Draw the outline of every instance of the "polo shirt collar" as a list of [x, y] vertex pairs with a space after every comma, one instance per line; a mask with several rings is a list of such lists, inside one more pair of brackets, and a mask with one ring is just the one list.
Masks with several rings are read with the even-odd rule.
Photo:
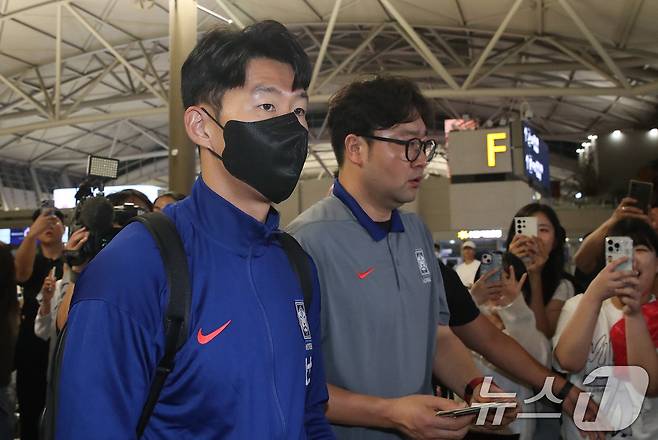
[[[354, 198], [340, 183], [338, 179], [335, 179], [333, 187], [333, 195], [343, 202], [352, 213], [358, 222], [369, 234], [374, 241], [380, 241], [386, 238], [388, 232], [383, 229], [380, 225], [373, 221]], [[404, 226], [399, 211], [396, 209], [391, 212], [391, 221], [390, 232], [400, 233], [404, 232]]]

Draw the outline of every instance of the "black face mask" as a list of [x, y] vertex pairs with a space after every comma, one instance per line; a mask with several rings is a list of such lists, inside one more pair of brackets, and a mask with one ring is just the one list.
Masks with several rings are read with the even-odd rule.
[[210, 152], [224, 163], [226, 170], [232, 175], [258, 191], [271, 202], [279, 203], [290, 197], [298, 181], [308, 153], [308, 132], [299, 122], [298, 118], [292, 113], [256, 122], [246, 122], [230, 120], [223, 126], [204, 109], [202, 109], [224, 132], [225, 149], [221, 156], [208, 147]]

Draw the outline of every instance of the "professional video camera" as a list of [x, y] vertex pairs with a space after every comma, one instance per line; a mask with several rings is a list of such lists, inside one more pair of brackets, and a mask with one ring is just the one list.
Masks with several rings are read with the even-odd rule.
[[80, 265], [90, 260], [102, 250], [133, 217], [143, 213], [141, 209], [130, 202], [120, 206], [113, 206], [109, 199], [104, 196], [105, 181], [117, 178], [118, 164], [119, 160], [94, 156], [88, 156], [87, 178], [81, 183], [75, 196], [76, 200], [76, 206], [73, 221], [72, 232], [84, 227], [89, 231], [88, 239], [78, 251], [65, 251], [66, 262], [71, 266]]

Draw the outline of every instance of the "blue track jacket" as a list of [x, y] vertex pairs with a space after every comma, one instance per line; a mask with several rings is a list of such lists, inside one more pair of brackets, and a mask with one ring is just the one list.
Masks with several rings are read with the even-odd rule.
[[[303, 301], [302, 289], [286, 255], [275, 238], [279, 220], [278, 213], [272, 208], [265, 223], [258, 222], [216, 194], [199, 177], [190, 197], [166, 209], [166, 213], [175, 221], [188, 257], [192, 287], [189, 338], [177, 354], [175, 367], [168, 378], [144, 434], [143, 439], [243, 439], [247, 440], [284, 439], [333, 439], [334, 435], [324, 415], [324, 407], [328, 398], [321, 354], [320, 329], [320, 295], [316, 269], [313, 264], [314, 292], [308, 322], [298, 310]], [[78, 280], [70, 311], [60, 376], [55, 438], [69, 440], [134, 439], [136, 427], [156, 365], [164, 351], [164, 319], [167, 302], [166, 279], [162, 261], [154, 241], [143, 225], [135, 223], [125, 228], [88, 266]]]

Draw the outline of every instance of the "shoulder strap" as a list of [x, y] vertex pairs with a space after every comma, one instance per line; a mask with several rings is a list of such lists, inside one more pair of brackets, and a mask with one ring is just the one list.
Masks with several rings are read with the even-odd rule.
[[300, 282], [302, 288], [306, 313], [309, 313], [312, 300], [313, 290], [313, 285], [310, 265], [308, 256], [296, 239], [286, 232], [281, 231], [278, 238]]
[[145, 403], [140, 416], [137, 428], [137, 438], [141, 437], [156, 404], [165, 381], [174, 366], [174, 359], [178, 349], [187, 341], [189, 325], [189, 314], [191, 298], [191, 287], [187, 257], [179, 234], [174, 223], [165, 214], [153, 212], [136, 217], [131, 221], [137, 221], [143, 224], [153, 236], [162, 258], [167, 278], [168, 292], [168, 302], [165, 319], [165, 352], [159, 362]]

